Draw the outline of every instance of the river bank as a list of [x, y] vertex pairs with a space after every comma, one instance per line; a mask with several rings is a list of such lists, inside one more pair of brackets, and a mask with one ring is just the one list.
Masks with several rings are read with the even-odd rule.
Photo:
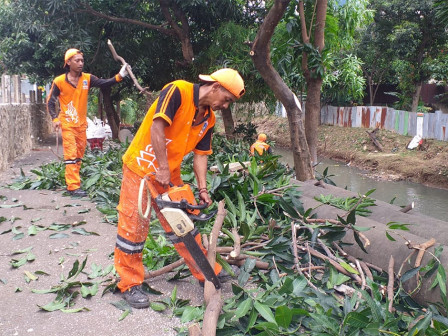
[[[398, 181], [403, 180], [414, 182], [437, 188], [448, 189], [448, 142], [426, 139], [423, 150], [410, 150], [406, 147], [413, 137], [401, 135], [387, 130], [378, 130], [377, 138], [383, 148], [382, 152], [377, 149], [367, 133], [368, 129], [321, 125], [318, 131], [318, 156], [335, 160], [367, 170], [369, 177], [380, 180]], [[268, 141], [279, 147], [290, 148], [289, 128], [287, 119], [273, 116], [265, 116], [252, 119], [251, 122], [255, 124], [258, 132], [267, 133]]]

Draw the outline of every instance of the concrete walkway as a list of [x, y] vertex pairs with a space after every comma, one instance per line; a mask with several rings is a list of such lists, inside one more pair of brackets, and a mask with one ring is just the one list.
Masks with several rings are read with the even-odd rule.
[[[53, 301], [56, 297], [55, 293], [45, 294], [32, 293], [32, 290], [45, 290], [58, 285], [62, 276], [66, 278], [76, 259], [81, 263], [87, 257], [87, 263], [83, 273], [79, 274], [76, 279], [80, 281], [99, 281], [107, 278], [88, 279], [87, 276], [95, 265], [104, 269], [113, 264], [112, 253], [115, 245], [116, 227], [103, 221], [102, 215], [88, 199], [74, 199], [62, 195], [63, 191], [33, 190], [12, 190], [5, 187], [20, 175], [22, 168], [26, 175], [31, 169], [58, 159], [50, 149], [56, 152], [55, 146], [44, 145], [16, 160], [7, 170], [0, 173], [0, 296], [1, 300], [0, 319], [0, 336], [27, 335], [43, 336], [114, 335], [148, 336], [177, 335], [175, 328], [182, 325], [179, 319], [172, 316], [171, 311], [159, 313], [149, 309], [134, 310], [120, 322], [123, 312], [111, 304], [122, 300], [121, 294], [113, 294], [109, 292], [101, 296], [106, 285], [100, 284], [98, 293], [89, 299], [83, 299], [80, 294], [75, 300], [76, 304], [72, 308], [87, 308], [83, 311], [76, 313], [65, 313], [60, 311], [46, 312], [38, 308]], [[152, 295], [151, 300], [159, 300], [170, 295], [175, 285], [178, 289], [177, 294], [179, 298], [191, 300], [191, 304], [201, 304], [203, 296], [202, 291], [197, 282], [190, 277], [181, 281], [169, 282], [162, 276], [149, 282], [150, 286], [164, 294], [162, 296]], [[11, 260], [21, 260], [26, 254], [14, 254], [16, 251], [32, 248], [31, 252], [35, 259], [17, 268], [11, 267]], [[73, 225], [67, 231], [55, 231], [47, 229], [53, 224], [66, 224]], [[82, 235], [74, 233], [74, 229], [83, 229], [88, 232], [94, 232], [99, 235]], [[46, 229], [30, 235], [30, 230], [32, 226]], [[52, 239], [50, 236], [56, 233], [68, 235], [64, 238]], [[30, 274], [36, 280], [26, 281]], [[50, 143], [56, 144], [53, 138]]]

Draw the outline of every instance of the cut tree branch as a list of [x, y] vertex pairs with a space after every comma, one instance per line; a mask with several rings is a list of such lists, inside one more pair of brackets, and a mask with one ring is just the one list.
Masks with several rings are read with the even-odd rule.
[[[145, 88], [141, 87], [132, 71], [131, 66], [130, 68], [129, 64], [125, 67], [128, 72], [135, 85], [140, 92], [148, 96], [151, 94], [149, 93], [147, 88]], [[116, 53], [115, 49], [111, 41], [109, 39], [107, 43], [114, 59], [115, 60], [121, 62], [123, 66], [124, 65], [127, 64], [125, 60], [120, 56]]]

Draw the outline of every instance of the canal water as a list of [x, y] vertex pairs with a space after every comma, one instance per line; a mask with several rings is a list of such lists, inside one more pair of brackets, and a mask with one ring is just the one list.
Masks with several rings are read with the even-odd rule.
[[[406, 181], [380, 181], [367, 177], [366, 172], [360, 169], [346, 165], [333, 160], [320, 158], [320, 163], [316, 168], [317, 172], [322, 173], [328, 167], [327, 175], [336, 175], [329, 178], [340, 188], [346, 188], [351, 191], [363, 194], [372, 189], [377, 189], [369, 196], [375, 199], [390, 203], [393, 199], [393, 205], [404, 206], [414, 202], [415, 207], [412, 211], [446, 221], [448, 220], [448, 190], [433, 188], [419, 184]], [[274, 153], [282, 156], [281, 161], [288, 164], [293, 168], [293, 158], [290, 150], [281, 148], [275, 148]]]

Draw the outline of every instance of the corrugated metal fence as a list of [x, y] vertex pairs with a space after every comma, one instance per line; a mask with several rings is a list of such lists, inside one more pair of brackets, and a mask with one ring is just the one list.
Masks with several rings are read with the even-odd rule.
[[[395, 131], [401, 135], [416, 136], [417, 113], [405, 111], [397, 110], [387, 107], [364, 106], [348, 107], [342, 107], [326, 106], [321, 109], [321, 124], [336, 125], [344, 127], [380, 128]], [[444, 141], [448, 141], [448, 114], [445, 114], [440, 111], [433, 113], [425, 113], [423, 124], [423, 138], [430, 138]]]

